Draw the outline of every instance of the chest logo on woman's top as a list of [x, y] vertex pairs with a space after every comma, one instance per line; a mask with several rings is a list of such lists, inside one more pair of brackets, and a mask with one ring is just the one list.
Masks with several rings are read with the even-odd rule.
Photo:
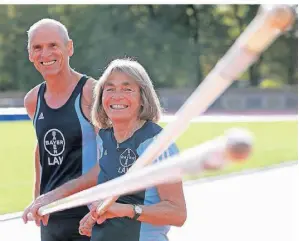
[[119, 171], [117, 172], [122, 174], [127, 172], [128, 170], [133, 164], [136, 160], [136, 154], [129, 148], [127, 148], [120, 156], [119, 158], [120, 164], [121, 165], [118, 170]]
[[47, 152], [50, 156], [48, 158], [48, 164], [51, 165], [59, 165], [61, 164], [63, 160], [63, 156], [59, 156], [62, 155], [65, 149], [65, 139], [63, 134], [60, 130], [56, 129], [51, 129], [47, 131], [44, 137], [44, 147]]

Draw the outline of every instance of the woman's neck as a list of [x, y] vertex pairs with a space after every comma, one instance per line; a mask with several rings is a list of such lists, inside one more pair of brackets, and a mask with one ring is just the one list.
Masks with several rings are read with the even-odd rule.
[[119, 143], [123, 142], [131, 137], [135, 132], [136, 131], [142, 127], [145, 122], [146, 121], [137, 119], [133, 120], [132, 120], [128, 123], [129, 122], [125, 122], [113, 123], [113, 125], [114, 135], [117, 142]]

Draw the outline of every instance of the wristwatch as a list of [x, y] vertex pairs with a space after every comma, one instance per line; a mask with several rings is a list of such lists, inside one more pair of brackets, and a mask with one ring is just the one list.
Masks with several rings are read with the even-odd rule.
[[139, 205], [133, 204], [133, 209], [135, 214], [133, 218], [134, 220], [138, 220], [138, 219], [142, 213], [142, 209]]

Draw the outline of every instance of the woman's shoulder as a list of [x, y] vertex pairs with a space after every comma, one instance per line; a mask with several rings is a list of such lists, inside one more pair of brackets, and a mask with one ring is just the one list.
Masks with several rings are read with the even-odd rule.
[[113, 130], [112, 128], [99, 128], [97, 131], [97, 138], [106, 139], [111, 137]]
[[160, 125], [156, 123], [151, 121], [147, 121], [146, 123], [145, 130], [147, 132], [150, 134], [152, 134], [154, 136], [160, 133], [163, 129]]
[[153, 141], [158, 134], [162, 131], [162, 127], [155, 123], [151, 121], [147, 121], [144, 125], [137, 133], [137, 135], [135, 135], [135, 141], [140, 144], [145, 143], [149, 143]]

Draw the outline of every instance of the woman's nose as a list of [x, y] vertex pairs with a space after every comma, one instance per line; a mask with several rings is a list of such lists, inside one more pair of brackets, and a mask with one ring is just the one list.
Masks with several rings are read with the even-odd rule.
[[120, 100], [123, 99], [123, 93], [121, 91], [117, 91], [113, 93], [112, 98], [116, 100]]

